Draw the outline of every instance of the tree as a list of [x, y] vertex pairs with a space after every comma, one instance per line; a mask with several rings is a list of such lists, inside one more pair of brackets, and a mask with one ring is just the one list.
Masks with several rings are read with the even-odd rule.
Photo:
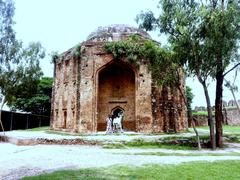
[[[7, 1], [0, 0], [0, 63], [7, 63], [9, 60], [9, 58], [13, 52], [10, 47], [16, 43], [17, 43], [15, 39], [15, 33], [12, 27], [14, 23], [13, 21], [14, 9], [14, 5], [12, 1], [10, 0], [5, 0]], [[1, 70], [1, 66], [0, 68]]]
[[188, 118], [190, 116], [189, 113], [191, 113], [192, 109], [191, 106], [194, 95], [193, 96], [192, 89], [188, 86], [186, 86], [186, 94], [187, 104]]
[[233, 81], [228, 80], [224, 79], [225, 81], [225, 85], [231, 92], [235, 103], [239, 114], [240, 116], [240, 106], [238, 102], [236, 97], [235, 92], [238, 92], [238, 86], [235, 85], [235, 83], [237, 76], [238, 72], [240, 68], [237, 68], [235, 71], [235, 75]]
[[43, 115], [50, 116], [51, 106], [51, 100], [52, 90], [53, 78], [49, 77], [44, 77], [38, 82], [37, 87], [31, 94], [26, 93], [28, 92], [23, 92], [23, 91], [17, 94], [15, 101], [11, 104], [11, 109], [15, 110], [19, 110], [27, 112], [30, 112], [34, 114], [39, 114]]
[[[15, 34], [12, 28], [13, 23], [14, 7], [13, 2], [11, 1], [6, 1], [0, 0], [0, 64], [8, 63], [9, 59], [8, 57], [11, 56], [12, 51], [8, 48], [11, 47], [16, 42], [15, 39]], [[1, 110], [0, 113], [0, 122], [2, 130], [4, 131], [3, 125], [1, 119]], [[0, 65], [0, 73], [2, 72], [2, 68]], [[0, 97], [1, 101], [3, 100], [2, 96]]]
[[0, 47], [0, 87], [1, 99], [0, 120], [3, 131], [5, 130], [2, 125], [1, 116], [1, 112], [4, 104], [11, 104], [15, 99], [19, 92], [23, 92], [30, 93], [36, 87], [36, 83], [42, 75], [42, 72], [39, 64], [39, 60], [45, 57], [45, 51], [42, 47], [40, 43], [30, 43], [28, 47], [24, 48], [23, 43], [15, 38], [15, 33], [12, 27], [14, 23], [12, 19], [14, 14], [14, 5], [12, 1], [8, 0], [4, 1], [0, 0]]
[[192, 115], [192, 110], [191, 106], [194, 95], [193, 96], [192, 89], [188, 86], [186, 86], [186, 92], [187, 106], [187, 110], [188, 124], [191, 124], [193, 128], [196, 135], [197, 140], [198, 144], [198, 148], [200, 151], [201, 147], [200, 139], [197, 129], [195, 127], [195, 122]]
[[230, 62], [238, 61], [236, 54], [237, 52], [237, 42], [239, 38], [239, 6], [236, 1], [230, 1], [228, 2], [215, 0], [203, 2], [204, 1], [172, 0], [160, 0], [161, 9], [161, 13], [159, 17], [155, 18], [152, 12], [141, 13], [137, 18], [140, 23], [140, 27], [150, 30], [159, 29], [161, 33], [164, 33], [168, 35], [168, 40], [174, 53], [176, 53], [176, 57], [181, 64], [185, 64], [189, 73], [195, 75], [203, 86], [205, 94], [208, 110], [208, 116], [210, 124], [210, 135], [213, 149], [215, 148], [214, 131], [211, 109], [210, 99], [208, 94], [206, 81], [210, 77], [214, 78], [217, 82], [216, 89], [216, 98], [215, 102], [216, 112], [216, 132], [217, 146], [222, 148], [222, 102], [222, 80], [228, 71], [224, 74]]
[[[29, 96], [37, 87], [37, 83], [43, 74], [40, 67], [39, 63], [39, 59], [41, 59], [44, 57], [45, 53], [40, 43], [31, 43], [27, 48], [23, 48], [21, 43], [19, 43], [17, 48], [15, 47], [10, 47], [16, 49], [15, 53], [14, 53], [9, 62], [1, 66], [0, 81], [0, 86], [2, 98], [0, 113], [4, 105], [7, 104], [10, 106], [15, 100], [17, 96], [25, 94], [25, 96]], [[1, 113], [0, 116], [1, 118]]]
[[[193, 3], [186, 7], [186, 3], [181, 1], [162, 1], [162, 6], [163, 12], [158, 19], [154, 17], [150, 18], [149, 16], [153, 16], [152, 12], [143, 13], [138, 16], [138, 20], [142, 21], [139, 27], [145, 27], [146, 30], [151, 30], [154, 28], [160, 28], [160, 31], [166, 33], [169, 37], [169, 43], [170, 41], [172, 51], [175, 52], [175, 60], [178, 64], [183, 65], [187, 62], [188, 66], [187, 70], [190, 74], [194, 74], [202, 85], [203, 86], [206, 98], [208, 110], [208, 116], [210, 127], [212, 147], [215, 148], [214, 141], [214, 134], [213, 123], [210, 100], [208, 93], [206, 82], [208, 77], [212, 70], [205, 61], [201, 60], [206, 57], [200, 57], [205, 54], [198, 52], [204, 51], [202, 46], [200, 44], [201, 38], [197, 34], [196, 25], [196, 21], [198, 21], [199, 13], [196, 9], [196, 4], [192, 2]], [[149, 19], [152, 20], [152, 26], [150, 25], [151, 23], [145, 23], [145, 21], [149, 21]], [[191, 117], [188, 118], [192, 121]], [[144, 26], [149, 25], [146, 27]]]
[[239, 15], [240, 17], [240, 9], [239, 2], [235, 1], [227, 1], [223, 0], [219, 1], [215, 0], [212, 4], [211, 11], [207, 12], [206, 24], [205, 28], [208, 28], [206, 32], [206, 37], [207, 43], [213, 48], [210, 48], [210, 52], [212, 56], [213, 61], [216, 65], [215, 66], [215, 70], [214, 77], [216, 80], [216, 87], [215, 108], [216, 130], [216, 143], [218, 147], [223, 147], [222, 134], [222, 124], [223, 120], [222, 107], [222, 102], [223, 84], [224, 76], [239, 65], [239, 63], [233, 69], [232, 67], [228, 72], [227, 69], [231, 62], [239, 62], [238, 54], [238, 45], [240, 37], [240, 28], [239, 24], [240, 20]]

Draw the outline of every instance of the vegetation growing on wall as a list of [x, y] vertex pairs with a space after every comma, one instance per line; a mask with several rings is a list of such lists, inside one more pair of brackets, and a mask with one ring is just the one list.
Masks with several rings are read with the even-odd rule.
[[77, 58], [77, 59], [81, 57], [81, 44], [77, 44], [73, 49], [71, 52], [71, 53], [73, 57], [73, 58]]
[[60, 59], [60, 54], [59, 56], [58, 52], [55, 52], [55, 51], [51, 53], [51, 63], [56, 63], [54, 62], [58, 61], [59, 57]]
[[104, 49], [109, 53], [113, 54], [115, 60], [119, 60], [124, 57], [129, 63], [134, 64], [138, 68], [143, 61], [147, 61], [148, 66], [150, 71], [151, 71], [153, 80], [159, 85], [165, 85], [172, 86], [172, 85], [176, 86], [176, 82], [179, 82], [179, 72], [181, 65], [177, 63], [174, 59], [175, 59], [174, 54], [171, 50], [164, 48], [160, 47], [157, 43], [152, 40], [144, 40], [139, 37], [135, 35], [136, 36], [130, 36], [128, 39], [115, 42], [108, 42], [104, 45]]
[[60, 54], [57, 52], [52, 52], [51, 55], [52, 63], [58, 62], [62, 62], [64, 59], [65, 61], [66, 55], [67, 54], [69, 53], [71, 57], [78, 59], [82, 58], [81, 57], [81, 47], [82, 47], [81, 43], [79, 44], [78, 44], [68, 51], [68, 52]]

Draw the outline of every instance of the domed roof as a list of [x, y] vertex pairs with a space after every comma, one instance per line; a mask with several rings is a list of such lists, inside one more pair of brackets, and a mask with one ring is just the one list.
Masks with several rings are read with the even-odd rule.
[[150, 35], [146, 32], [142, 30], [128, 25], [118, 24], [113, 24], [115, 25], [111, 25], [102, 27], [100, 25], [97, 30], [93, 32], [87, 37], [87, 41], [95, 41], [93, 42], [102, 41], [116, 41], [124, 39], [132, 35], [138, 35], [145, 39], [151, 39]]

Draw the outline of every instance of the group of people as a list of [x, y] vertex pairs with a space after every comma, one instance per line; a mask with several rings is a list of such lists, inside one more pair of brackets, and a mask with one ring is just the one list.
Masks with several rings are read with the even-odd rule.
[[116, 115], [111, 115], [110, 113], [106, 119], [107, 126], [106, 129], [106, 133], [114, 133], [119, 131], [120, 129], [121, 133], [123, 132], [122, 125], [123, 116], [123, 112], [120, 112]]

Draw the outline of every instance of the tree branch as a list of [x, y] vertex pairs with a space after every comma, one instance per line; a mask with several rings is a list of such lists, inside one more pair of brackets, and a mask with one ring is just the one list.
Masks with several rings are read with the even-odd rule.
[[234, 66], [229, 70], [225, 73], [223, 74], [223, 78], [224, 77], [233, 70], [240, 65], [240, 63], [239, 63]]

